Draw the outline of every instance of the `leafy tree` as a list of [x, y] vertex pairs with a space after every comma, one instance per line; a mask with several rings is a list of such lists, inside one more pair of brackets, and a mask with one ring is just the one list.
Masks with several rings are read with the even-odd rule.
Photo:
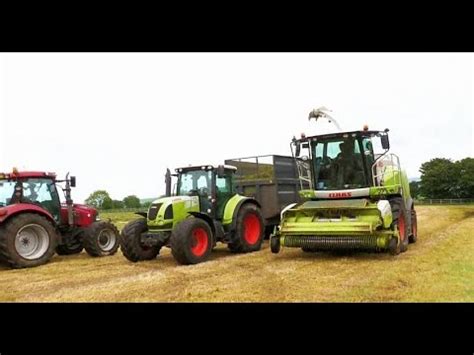
[[123, 209], [124, 207], [125, 206], [123, 201], [117, 200], [113, 200], [112, 203], [113, 209]]
[[113, 207], [113, 200], [111, 198], [106, 196], [103, 201], [102, 204], [101, 208], [106, 210], [114, 208]]
[[[107, 191], [103, 190], [99, 190], [95, 191], [91, 194], [89, 196], [85, 201], [86, 204], [92, 206], [96, 208], [103, 208], [103, 204], [105, 199], [108, 198], [110, 201], [111, 199]], [[109, 203], [108, 201], [107, 204]]]
[[149, 208], [152, 202], [153, 201], [145, 201], [147, 202], [143, 202], [141, 205], [141, 207], [145, 208]]
[[133, 195], [131, 195], [124, 198], [123, 201], [126, 208], [140, 208], [141, 206], [140, 200], [137, 196]]
[[470, 198], [474, 197], [474, 158], [467, 158], [454, 162], [450, 159], [436, 158], [424, 163], [423, 163], [420, 169], [421, 175], [420, 194], [428, 198], [440, 199], [459, 198]]
[[474, 158], [466, 158], [456, 162], [457, 167], [456, 171], [459, 175], [458, 184], [460, 186], [460, 190], [459, 197], [462, 198], [474, 198]]
[[420, 194], [420, 182], [418, 181], [413, 181], [409, 183], [410, 187], [410, 191], [412, 198], [418, 198], [418, 197]]

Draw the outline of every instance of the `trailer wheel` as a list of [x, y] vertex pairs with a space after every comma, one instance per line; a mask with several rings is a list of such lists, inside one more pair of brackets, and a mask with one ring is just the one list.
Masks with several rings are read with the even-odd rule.
[[411, 211], [411, 232], [409, 238], [409, 242], [412, 243], [416, 243], [417, 239], [417, 217], [416, 212], [413, 208]]
[[[392, 212], [393, 219], [392, 224], [392, 229], [398, 229], [400, 240], [398, 247], [400, 250], [400, 252], [404, 252], [408, 250], [409, 236], [408, 227], [407, 214], [404, 201], [402, 197], [398, 197], [391, 200], [390, 201]], [[398, 255], [393, 253], [392, 253], [394, 255]]]
[[97, 257], [114, 255], [117, 251], [119, 247], [119, 233], [116, 227], [112, 223], [104, 221], [93, 222], [85, 231], [85, 234], [83, 240], [84, 247], [86, 251], [90, 256]]
[[142, 219], [135, 220], [128, 223], [123, 229], [121, 235], [121, 249], [122, 253], [129, 261], [136, 262], [146, 260], [150, 260], [154, 259], [158, 255], [161, 247], [154, 246], [156, 247], [147, 246], [143, 245], [140, 238], [142, 233], [148, 231], [146, 219], [142, 218]]
[[58, 236], [54, 227], [51, 222], [44, 217], [37, 214], [29, 213], [24, 213], [13, 217], [0, 227], [0, 258], [7, 263], [13, 268], [22, 268], [38, 266], [44, 264], [50, 260], [54, 254], [58, 241]]
[[209, 258], [213, 244], [213, 238], [211, 229], [207, 222], [199, 218], [188, 218], [177, 225], [172, 232], [170, 242], [172, 254], [176, 261], [181, 264], [196, 264], [205, 261]]
[[228, 248], [233, 252], [251, 252], [260, 250], [265, 234], [265, 226], [263, 217], [259, 207], [254, 204], [247, 203], [243, 205], [237, 215], [236, 228], [232, 242], [228, 244]]

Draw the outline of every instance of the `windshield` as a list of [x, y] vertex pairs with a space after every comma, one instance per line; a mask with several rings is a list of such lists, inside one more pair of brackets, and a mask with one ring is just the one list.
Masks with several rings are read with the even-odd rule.
[[17, 202], [14, 195], [15, 187], [17, 184], [21, 185], [23, 192], [23, 200], [26, 202], [30, 202], [44, 204], [56, 204], [59, 197], [54, 183], [51, 179], [32, 178], [28, 179], [23, 179], [16, 181], [0, 180], [0, 206], [5, 206]]
[[370, 138], [340, 137], [319, 141], [313, 141], [313, 156], [315, 176], [316, 190], [335, 190], [360, 188], [369, 186], [367, 176], [366, 178], [367, 171], [363, 165], [373, 163], [373, 153]]
[[199, 170], [185, 172], [180, 174], [178, 184], [178, 195], [190, 195], [197, 194], [202, 196], [209, 195], [211, 191], [212, 177], [212, 171]]

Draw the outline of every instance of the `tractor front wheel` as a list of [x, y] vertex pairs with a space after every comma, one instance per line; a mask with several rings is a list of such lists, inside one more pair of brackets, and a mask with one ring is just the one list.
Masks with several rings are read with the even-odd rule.
[[235, 234], [234, 234], [232, 242], [228, 244], [228, 248], [233, 252], [251, 252], [260, 250], [265, 234], [265, 226], [263, 217], [259, 207], [253, 204], [247, 204], [249, 203], [243, 205], [238, 213], [237, 217]]
[[37, 214], [29, 213], [24, 213], [13, 217], [0, 227], [0, 258], [14, 268], [22, 268], [38, 266], [44, 264], [50, 260], [54, 254], [58, 241], [58, 236], [54, 227], [51, 222], [44, 217]]
[[121, 250], [123, 255], [130, 261], [135, 262], [154, 259], [159, 254], [161, 247], [153, 246], [146, 246], [141, 243], [141, 234], [148, 231], [147, 222], [145, 218], [140, 219], [129, 222], [123, 229], [121, 235]]
[[199, 218], [188, 218], [178, 224], [172, 232], [170, 240], [170, 243], [172, 254], [176, 261], [181, 264], [196, 264], [205, 261], [209, 258], [213, 244], [212, 232], [210, 227], [207, 222]]
[[119, 238], [119, 233], [116, 227], [112, 223], [104, 221], [99, 221], [91, 224], [85, 231], [83, 239], [84, 248], [89, 255], [95, 257], [114, 255], [117, 251], [120, 243]]

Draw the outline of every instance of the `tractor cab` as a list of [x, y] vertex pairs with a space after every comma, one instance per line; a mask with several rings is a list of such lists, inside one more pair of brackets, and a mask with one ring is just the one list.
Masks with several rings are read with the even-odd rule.
[[54, 173], [36, 172], [19, 172], [14, 169], [12, 173], [6, 174], [0, 173], [0, 208], [22, 203], [27, 204], [34, 205], [43, 209], [49, 212], [56, 222], [59, 222], [61, 218], [59, 195], [56, 186], [56, 176]]
[[220, 165], [216, 167], [208, 164], [203, 166], [195, 166], [179, 168], [176, 169], [177, 183], [176, 195], [181, 196], [198, 196], [199, 200], [199, 208], [201, 213], [208, 214], [216, 218], [221, 218], [223, 214], [223, 208], [231, 197], [236, 194], [234, 183], [234, 175], [237, 169], [236, 167], [228, 165]]
[[[389, 144], [387, 131], [371, 131], [365, 129], [361, 131], [344, 132], [308, 137], [302, 135], [301, 139], [292, 139], [292, 151], [296, 159], [301, 182], [305, 182], [305, 188], [316, 191], [342, 191], [338, 197], [351, 197], [344, 191], [370, 188], [374, 186], [380, 186], [385, 183], [381, 177], [380, 170], [386, 171], [387, 166], [397, 167], [397, 157], [391, 154], [387, 155]], [[376, 151], [374, 146], [381, 147], [381, 151]], [[332, 192], [329, 197], [337, 197]]]
[[[12, 173], [0, 173], [0, 208], [5, 207], [9, 209], [15, 208], [15, 211], [19, 209], [38, 208], [49, 213], [54, 221], [61, 226], [74, 225], [88, 225], [94, 221], [97, 213], [94, 209], [87, 206], [77, 204], [73, 204], [70, 193], [71, 187], [75, 187], [75, 177], [73, 176], [64, 180], [57, 180], [55, 173], [44, 172], [20, 171], [14, 168]], [[61, 204], [57, 183], [66, 182], [66, 186], [64, 189], [66, 202]]]

